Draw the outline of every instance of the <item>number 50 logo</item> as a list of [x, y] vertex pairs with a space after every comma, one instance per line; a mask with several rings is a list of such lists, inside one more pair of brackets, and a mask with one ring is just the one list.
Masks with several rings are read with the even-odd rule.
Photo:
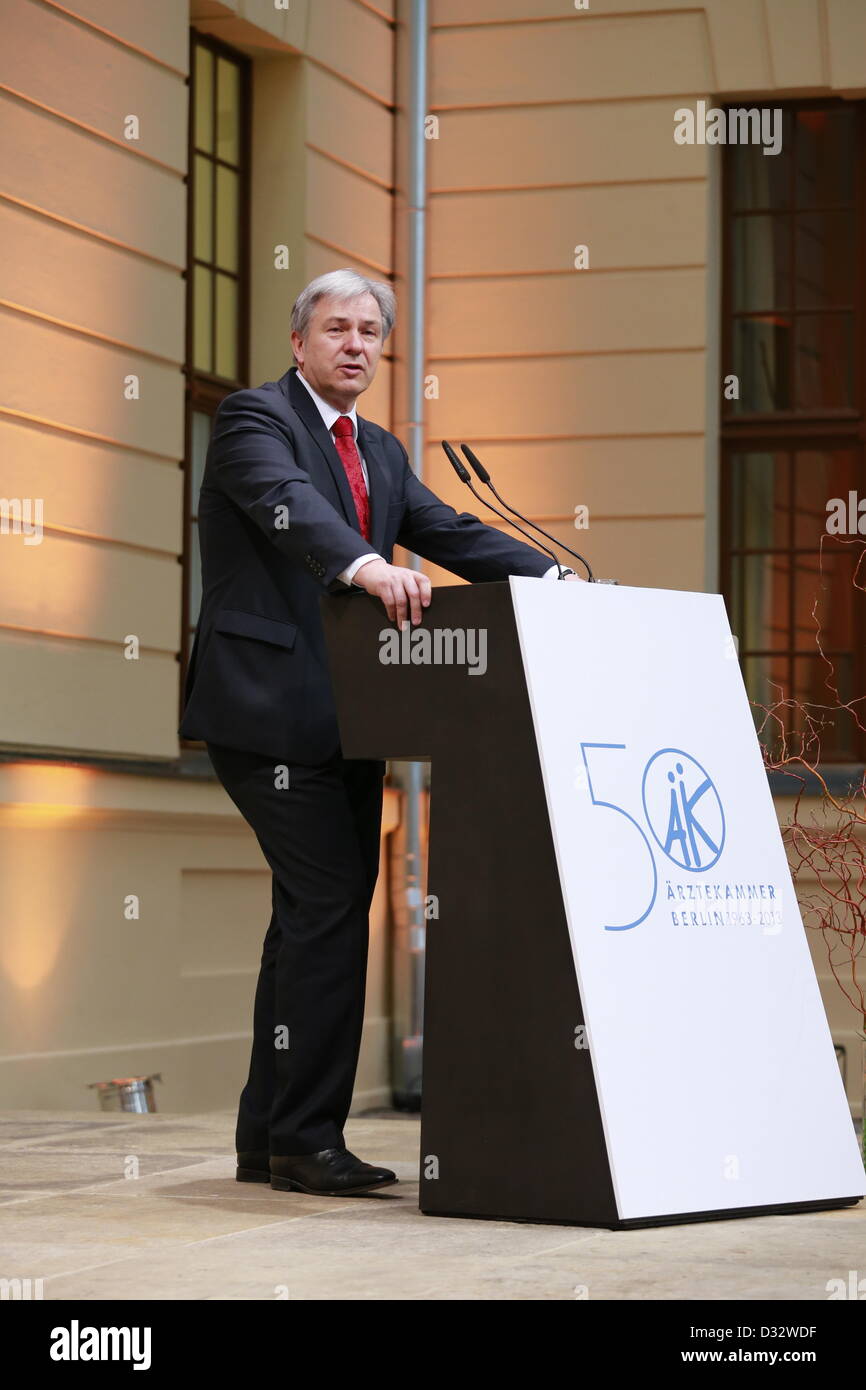
[[[718, 862], [724, 846], [726, 830], [724, 812], [720, 797], [710, 776], [699, 762], [681, 749], [665, 748], [655, 753], [646, 764], [641, 782], [641, 797], [647, 825], [655, 843], [665, 856], [680, 869], [693, 873], [704, 873]], [[624, 751], [627, 745], [583, 742], [580, 746], [592, 803], [625, 818], [640, 837], [652, 868], [652, 890], [649, 903], [641, 915], [629, 923], [604, 926], [609, 931], [628, 930], [639, 925], [647, 918], [655, 903], [658, 889], [658, 871], [653, 847], [644, 829], [630, 813], [616, 803], [602, 799], [594, 786], [588, 753]], [[599, 759], [594, 757], [598, 775]]]

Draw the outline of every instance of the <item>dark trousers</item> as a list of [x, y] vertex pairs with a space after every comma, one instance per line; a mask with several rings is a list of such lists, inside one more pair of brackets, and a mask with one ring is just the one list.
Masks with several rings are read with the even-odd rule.
[[[208, 743], [208, 753], [220, 782], [253, 830], [272, 873], [272, 917], [265, 936], [254, 1006], [254, 1032], [249, 1076], [240, 1098], [236, 1135], [236, 1151], [267, 1151], [275, 1155], [296, 1155], [344, 1145], [343, 1128], [350, 1107], [360, 1047], [365, 999], [370, 905], [378, 873], [384, 762], [335, 758], [322, 766], [282, 765], [276, 759]], [[276, 785], [278, 771], [288, 766], [288, 787]]]

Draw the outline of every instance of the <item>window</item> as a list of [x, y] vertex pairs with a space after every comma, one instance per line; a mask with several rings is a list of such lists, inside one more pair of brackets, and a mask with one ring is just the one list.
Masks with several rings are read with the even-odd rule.
[[[750, 698], [763, 706], [792, 701], [780, 714], [787, 733], [796, 735], [805, 727], [801, 704], [825, 722], [820, 734], [822, 762], [866, 761], [866, 739], [853, 714], [819, 710], [860, 698], [866, 691], [866, 594], [854, 588], [855, 570], [865, 547], [857, 532], [828, 533], [828, 508], [835, 499], [866, 498], [863, 337], [866, 321], [862, 241], [864, 229], [864, 103], [818, 102], [784, 107], [782, 152], [767, 156], [760, 145], [726, 147], [725, 158], [723, 369], [738, 381], [737, 398], [723, 401], [721, 491], [722, 523], [722, 584]], [[854, 706], [861, 724], [866, 724], [866, 699]], [[866, 581], [865, 563], [858, 582]]]
[[191, 32], [190, 77], [187, 278], [184, 612], [181, 690], [199, 611], [202, 591], [197, 524], [197, 508], [213, 415], [224, 396], [248, 383], [248, 371], [249, 117], [250, 66], [247, 59], [209, 36]]

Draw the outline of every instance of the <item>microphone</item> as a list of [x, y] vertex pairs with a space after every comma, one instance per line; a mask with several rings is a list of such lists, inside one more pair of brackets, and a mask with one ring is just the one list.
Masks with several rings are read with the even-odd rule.
[[564, 579], [562, 566], [554, 552], [539, 543], [536, 539], [497, 508], [484, 499], [474, 487], [470, 474], [448, 441], [442, 439], [441, 446], [461, 481], [465, 483], [479, 502], [497, 515], [526, 538], [533, 547], [541, 550], [548, 555], [556, 566], [558, 571], [558, 579]]
[[480, 481], [489, 487], [500, 503], [505, 507], [507, 511], [518, 517], [528, 525], [582, 563], [586, 570], [589, 582], [617, 582], [609, 581], [595, 580], [592, 570], [588, 562], [583, 556], [552, 536], [535, 523], [525, 517], [508, 504], [500, 495], [492, 482], [489, 473], [471, 449], [465, 444], [461, 444], [461, 449]]

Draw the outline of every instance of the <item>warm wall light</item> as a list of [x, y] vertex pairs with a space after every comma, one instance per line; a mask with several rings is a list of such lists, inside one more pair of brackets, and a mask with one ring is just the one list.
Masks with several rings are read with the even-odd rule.
[[4, 901], [2, 938], [0, 942], [0, 971], [20, 991], [35, 991], [53, 971], [78, 907], [79, 848], [76, 836], [71, 840], [48, 831], [48, 845], [43, 835], [9, 831], [3, 834], [3, 848], [0, 858]]
[[102, 804], [100, 789], [104, 787], [104, 777], [92, 768], [23, 762], [0, 764], [0, 804], [3, 808], [2, 824], [7, 825], [63, 825], [79, 821], [83, 812]]
[[56, 964], [66, 937], [80, 907], [81, 877], [90, 871], [87, 863], [82, 864], [79, 837], [54, 834], [82, 821], [94, 801], [98, 775], [86, 769], [22, 763], [0, 765], [0, 880], [3, 884], [3, 930], [0, 939], [0, 973], [20, 991], [34, 991], [50, 976]]

